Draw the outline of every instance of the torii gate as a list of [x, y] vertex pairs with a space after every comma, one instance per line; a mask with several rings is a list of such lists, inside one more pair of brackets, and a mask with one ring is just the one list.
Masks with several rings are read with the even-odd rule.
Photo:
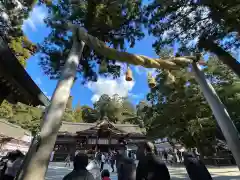
[[217, 122], [221, 129], [229, 147], [233, 154], [233, 155], [240, 170], [240, 141], [238, 132], [230, 117], [226, 109], [220, 100], [212, 86], [206, 79], [204, 73], [199, 70], [197, 62], [200, 59], [195, 56], [174, 57], [166, 60], [160, 59], [155, 59], [141, 55], [137, 55], [125, 52], [121, 52], [105, 45], [105, 43], [87, 33], [84, 29], [72, 24], [65, 26], [72, 30], [73, 34], [73, 43], [72, 48], [64, 67], [59, 81], [52, 97], [50, 106], [48, 108], [47, 112], [44, 117], [40, 133], [35, 139], [28, 153], [21, 171], [16, 179], [21, 180], [31, 180], [33, 179], [44, 180], [44, 176], [46, 172], [50, 156], [55, 143], [58, 131], [61, 125], [61, 118], [65, 109], [72, 85], [73, 85], [76, 74], [76, 70], [85, 44], [96, 51], [98, 53], [110, 59], [114, 59], [125, 63], [142, 66], [148, 68], [155, 68], [167, 71], [170, 78], [174, 81], [174, 77], [171, 73], [171, 70], [176, 69], [184, 68], [191, 64], [195, 77], [202, 91], [212, 110]]

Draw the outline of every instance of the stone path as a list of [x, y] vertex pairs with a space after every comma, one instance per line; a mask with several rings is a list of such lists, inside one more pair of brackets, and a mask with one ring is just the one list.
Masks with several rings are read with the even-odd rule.
[[[240, 172], [237, 167], [208, 167], [209, 170], [214, 180], [240, 180]], [[72, 166], [70, 167], [64, 167], [64, 163], [51, 163], [49, 166], [48, 171], [46, 175], [46, 180], [62, 180], [62, 178], [72, 170]], [[171, 175], [171, 179], [174, 180], [189, 180], [187, 173], [184, 167], [173, 167], [169, 166], [168, 168]], [[111, 180], [117, 180], [117, 175], [116, 173], [112, 173], [111, 176]], [[106, 165], [105, 166], [104, 168], [108, 168], [110, 166]]]

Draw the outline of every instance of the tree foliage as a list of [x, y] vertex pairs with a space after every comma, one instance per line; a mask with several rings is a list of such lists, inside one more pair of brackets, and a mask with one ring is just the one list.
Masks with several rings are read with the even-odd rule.
[[24, 129], [28, 130], [33, 133], [33, 135], [39, 132], [41, 117], [42, 119], [42, 109], [35, 107], [30, 106], [20, 103], [16, 103], [18, 104], [12, 105], [13, 115], [10, 119], [9, 117], [9, 122], [16, 124], [17, 124], [23, 128]]
[[[204, 147], [214, 147], [216, 144], [216, 138], [222, 137], [221, 132], [204, 97], [203, 96], [192, 74], [189, 70], [173, 71], [177, 78], [174, 85], [165, 83], [166, 79], [166, 75], [164, 72], [160, 72], [157, 76], [157, 87], [148, 94], [148, 100], [152, 103], [145, 111], [139, 109], [143, 116], [146, 116], [148, 124], [147, 128], [148, 136], [153, 137], [167, 137], [175, 139], [187, 147], [198, 147], [202, 153], [211, 153], [210, 149]], [[218, 61], [216, 57], [211, 56], [207, 62], [207, 66], [204, 70], [208, 78], [212, 83], [223, 102], [226, 106], [232, 119], [239, 128], [239, 120], [240, 114], [237, 110], [239, 103], [239, 96], [240, 92], [239, 85], [239, 79], [224, 65]]]
[[[72, 42], [71, 38], [72, 34], [64, 27], [64, 23], [71, 22], [85, 28], [88, 32], [90, 34], [107, 43], [117, 49], [126, 50], [125, 45], [127, 41], [131, 47], [135, 44], [135, 39], [139, 39], [143, 37], [143, 33], [141, 31], [141, 21], [139, 20], [141, 16], [141, 0], [118, 1], [112, 0], [103, 1], [85, 0], [78, 3], [73, 3], [73, 1], [61, 0], [57, 4], [51, 3], [47, 5], [50, 15], [45, 21], [52, 30], [49, 36], [45, 40], [44, 44], [40, 45], [40, 50], [42, 53], [41, 61], [40, 63], [46, 73], [52, 78], [58, 78], [62, 67], [69, 52]], [[107, 66], [107, 74], [110, 74], [114, 77], [118, 77], [120, 72], [120, 66], [116, 64], [114, 59], [105, 59], [96, 53], [88, 47], [85, 46], [82, 59], [81, 60], [78, 69], [79, 74], [82, 75], [84, 80], [96, 81], [98, 75], [97, 71], [100, 63], [104, 61]]]
[[80, 104], [77, 104], [76, 108], [74, 110], [74, 116], [75, 122], [82, 122], [83, 118], [82, 117], [82, 106], [81, 108]]
[[36, 0], [25, 1], [9, 0], [4, 0], [0, 2], [1, 17], [0, 20], [0, 33], [4, 38], [7, 42], [11, 50], [12, 50], [19, 61], [23, 66], [26, 66], [26, 61], [36, 50], [36, 46], [30, 41], [28, 39], [23, 33], [22, 28], [23, 21], [28, 17], [29, 13], [36, 2]]
[[123, 122], [128, 118], [134, 116], [135, 116], [135, 107], [129, 102], [127, 98], [123, 98], [118, 96], [119, 95], [114, 95], [113, 97], [109, 97], [109, 96], [105, 94], [101, 96], [98, 101], [94, 103], [94, 107], [97, 112], [98, 112], [100, 119], [104, 117], [105, 116], [107, 116], [109, 120], [115, 123], [118, 122]]
[[197, 1], [187, 0], [179, 0], [161, 1], [155, 0], [145, 7], [145, 23], [148, 27], [150, 33], [154, 35], [157, 39], [153, 46], [158, 54], [166, 45], [173, 46], [176, 42], [179, 43], [180, 51], [184, 53], [195, 51], [197, 47], [215, 53], [223, 62], [231, 67], [240, 76], [240, 66], [236, 59], [231, 56], [230, 53], [239, 48], [240, 43], [239, 38], [239, 16], [238, 12], [239, 8], [239, 2], [235, 0], [233, 1], [213, 1], [201, 0]]
[[[5, 118], [10, 122], [16, 124], [20, 126], [24, 129], [28, 130], [35, 134], [40, 131], [40, 121], [41, 123], [43, 113], [45, 108], [35, 107], [27, 105], [20, 103], [15, 104], [11, 104], [4, 100], [0, 107], [0, 118]], [[63, 121], [74, 122], [82, 122], [82, 108], [79, 104], [75, 109], [71, 110], [72, 109], [66, 109], [63, 116]]]
[[0, 117], [3, 118], [11, 118], [13, 116], [13, 112], [11, 104], [10, 104], [5, 100], [4, 100], [1, 105], [0, 108]]
[[91, 107], [84, 105], [86, 106], [82, 106], [82, 118], [84, 122], [89, 123], [93, 123], [97, 121], [98, 120], [99, 120], [98, 114], [96, 110]]

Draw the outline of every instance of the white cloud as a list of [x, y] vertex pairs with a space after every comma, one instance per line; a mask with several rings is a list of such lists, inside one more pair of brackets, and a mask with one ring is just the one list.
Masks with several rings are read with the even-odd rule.
[[37, 31], [37, 26], [40, 26], [44, 24], [44, 18], [46, 17], [47, 13], [43, 6], [35, 6], [31, 12], [28, 19], [25, 20], [23, 24], [23, 30], [25, 30], [29, 28], [33, 31]]
[[154, 68], [145, 68], [141, 66], [136, 66], [135, 65], [134, 70], [138, 75], [143, 75], [147, 76], [148, 73], [152, 74], [154, 77], [156, 74], [156, 69]]
[[91, 82], [87, 84], [87, 86], [93, 93], [91, 100], [93, 102], [97, 101], [100, 97], [101, 95], [106, 94], [110, 96], [112, 96], [115, 94], [117, 94], [122, 97], [128, 96], [132, 89], [135, 83], [134, 81], [129, 81], [131, 82], [125, 81], [125, 76], [121, 76], [120, 78], [115, 80], [115, 79], [104, 78], [100, 77], [97, 82]]
[[129, 95], [132, 99], [136, 99], [136, 100], [144, 98], [144, 94], [142, 93], [137, 94], [129, 93]]
[[38, 86], [42, 84], [42, 82], [40, 78], [39, 77], [34, 80], [35, 82]]

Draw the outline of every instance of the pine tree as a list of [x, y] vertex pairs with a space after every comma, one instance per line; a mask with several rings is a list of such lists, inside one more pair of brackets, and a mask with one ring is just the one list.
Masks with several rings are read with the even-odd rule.
[[36, 50], [36, 45], [29, 41], [27, 37], [23, 34], [22, 27], [23, 22], [28, 16], [33, 7], [36, 2], [36, 0], [25, 1], [19, 0], [2, 0], [0, 3], [1, 16], [0, 21], [0, 35], [4, 37], [4, 39], [8, 44], [10, 48], [13, 52], [19, 61], [23, 66], [26, 66], [26, 61]]
[[[143, 36], [140, 19], [141, 15], [141, 0], [132, 0], [120, 2], [111, 0], [105, 1], [84, 0], [76, 4], [72, 4], [67, 0], [63, 0], [56, 4], [53, 3], [48, 6], [51, 16], [46, 21], [48, 26], [52, 28], [52, 31], [49, 36], [45, 39], [45, 43], [41, 45], [40, 51], [43, 53], [40, 63], [45, 71], [46, 74], [53, 78], [58, 78], [62, 67], [65, 63], [65, 60], [69, 53], [72, 44], [71, 33], [62, 25], [66, 22], [71, 22], [85, 28], [88, 33], [117, 49], [122, 50], [126, 50], [126, 42], [128, 42], [131, 48], [135, 43], [135, 39], [141, 39]], [[104, 70], [100, 73], [112, 75], [114, 77], [118, 77], [120, 72], [120, 66], [115, 63], [115, 59], [107, 59], [98, 54], [87, 46], [85, 46], [78, 70], [78, 71], [85, 81], [96, 81], [99, 74], [97, 69], [103, 60], [106, 66]]]
[[[240, 20], [238, 11], [239, 9], [239, 2], [235, 0], [233, 1], [214, 1], [200, 0], [196, 1], [188, 0], [184, 1], [180, 0], [161, 1], [155, 0], [153, 2], [149, 3], [145, 9], [145, 22], [148, 27], [150, 33], [158, 39], [156, 41], [153, 46], [158, 54], [162, 48], [169, 45], [173, 46], [176, 41], [179, 45], [182, 52], [191, 52], [203, 49], [211, 52], [217, 55], [219, 59], [231, 68], [240, 77], [240, 64], [231, 54], [230, 49], [238, 48], [240, 44], [239, 37], [240, 30], [239, 29], [239, 22]], [[228, 39], [227, 41], [223, 41], [224, 39]]]
[[[190, 72], [182, 70], [173, 72], [177, 78], [175, 85], [169, 85], [165, 83], [167, 75], [161, 72], [157, 75], [157, 81], [158, 85], [148, 95], [149, 101], [153, 104], [149, 111], [145, 114], [147, 123], [148, 121], [147, 132], [148, 136], [153, 137], [167, 137], [175, 139], [179, 142], [190, 148], [193, 147], [197, 147], [203, 154], [212, 155], [214, 148], [212, 147], [216, 146], [217, 139], [222, 139], [222, 134], [217, 125], [211, 110], [208, 105], [194, 78]], [[239, 103], [239, 96], [240, 90], [239, 85], [239, 81], [235, 74], [230, 70], [214, 56], [210, 56], [207, 66], [204, 70], [208, 78], [211, 82], [225, 105], [236, 126], [239, 130], [239, 122], [240, 115], [237, 110]]]
[[82, 122], [83, 121], [82, 114], [82, 106], [81, 108], [79, 101], [74, 111], [74, 116], [75, 122]]

